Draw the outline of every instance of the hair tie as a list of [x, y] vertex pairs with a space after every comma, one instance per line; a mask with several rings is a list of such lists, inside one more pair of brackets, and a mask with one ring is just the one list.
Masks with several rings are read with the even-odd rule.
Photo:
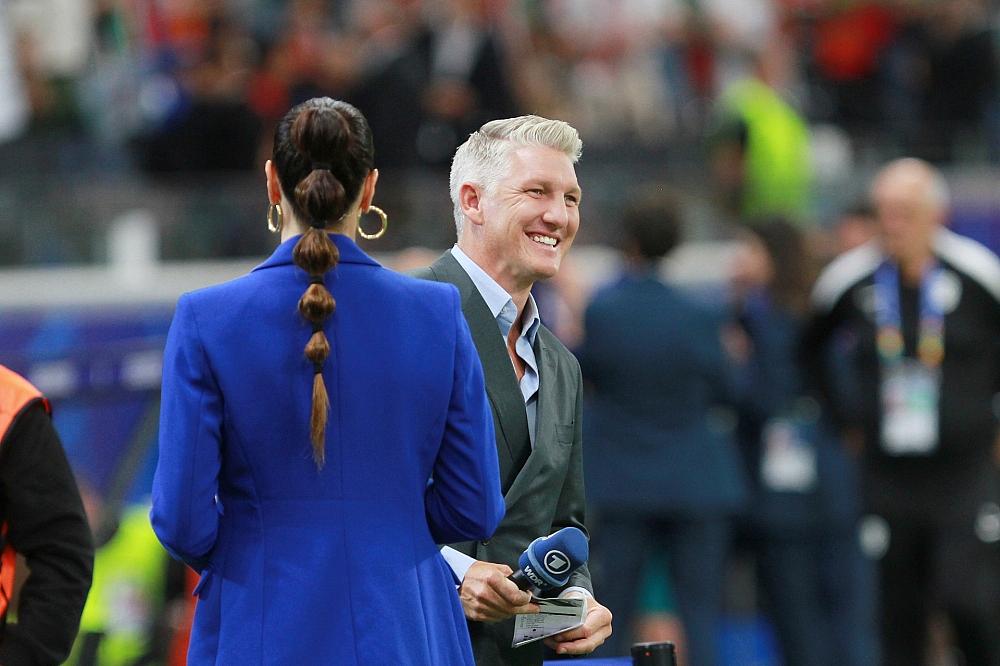
[[314, 372], [314, 374], [321, 374], [322, 372], [322, 366], [323, 366], [322, 362], [314, 362], [313, 366]]
[[309, 280], [309, 284], [325, 285], [324, 276], [320, 274], [315, 275], [310, 275]]
[[316, 321], [318, 322], [313, 322], [312, 327], [312, 333], [320, 333], [324, 332], [323, 326], [322, 322]]
[[317, 161], [313, 161], [311, 167], [312, 165], [312, 170], [324, 170], [332, 172], [332, 166], [329, 162]]

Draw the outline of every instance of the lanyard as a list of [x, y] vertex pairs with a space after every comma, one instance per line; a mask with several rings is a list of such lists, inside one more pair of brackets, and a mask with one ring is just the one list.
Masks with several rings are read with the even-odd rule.
[[[899, 271], [897, 265], [886, 261], [875, 271], [875, 316], [877, 328], [876, 342], [880, 359], [887, 365], [899, 363], [903, 356], [904, 346], [899, 299]], [[930, 369], [939, 367], [944, 357], [944, 314], [930, 294], [943, 272], [936, 262], [924, 272], [920, 282], [919, 305], [919, 320], [917, 357], [923, 365]]]

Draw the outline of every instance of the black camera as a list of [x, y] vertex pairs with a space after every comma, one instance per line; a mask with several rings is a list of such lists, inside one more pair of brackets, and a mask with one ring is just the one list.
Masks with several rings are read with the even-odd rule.
[[631, 649], [632, 662], [633, 666], [676, 666], [676, 650], [674, 644], [670, 642], [649, 642], [634, 644]]

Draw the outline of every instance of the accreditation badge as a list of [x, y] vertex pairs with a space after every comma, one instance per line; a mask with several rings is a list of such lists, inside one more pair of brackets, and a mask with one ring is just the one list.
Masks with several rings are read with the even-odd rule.
[[762, 482], [767, 489], [775, 492], [808, 493], [815, 488], [817, 477], [816, 450], [814, 444], [808, 436], [803, 422], [795, 417], [770, 419], [763, 430], [763, 449], [760, 471]]
[[940, 371], [936, 368], [929, 368], [915, 359], [902, 358], [883, 369], [881, 392], [882, 410], [881, 433], [881, 443], [884, 451], [890, 455], [907, 456], [919, 456], [932, 454], [938, 448]]

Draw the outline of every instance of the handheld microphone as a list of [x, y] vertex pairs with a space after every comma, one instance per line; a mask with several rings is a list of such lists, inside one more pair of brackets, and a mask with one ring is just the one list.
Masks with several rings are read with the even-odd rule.
[[586, 537], [580, 529], [573, 527], [566, 527], [546, 537], [539, 537], [532, 541], [519, 558], [519, 570], [507, 577], [521, 589], [525, 590], [533, 586], [543, 589], [563, 587], [568, 581], [570, 574], [585, 563], [589, 556], [589, 545]]

